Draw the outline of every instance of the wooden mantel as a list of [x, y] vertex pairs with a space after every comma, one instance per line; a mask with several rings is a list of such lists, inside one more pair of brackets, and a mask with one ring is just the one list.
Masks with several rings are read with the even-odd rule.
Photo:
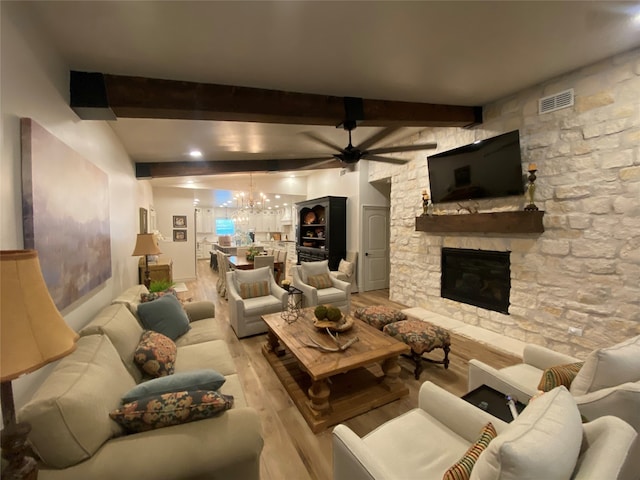
[[489, 233], [512, 234], [527, 234], [544, 232], [543, 219], [544, 211], [511, 211], [509, 212], [479, 213], [446, 215], [423, 215], [416, 218], [416, 231], [447, 233]]

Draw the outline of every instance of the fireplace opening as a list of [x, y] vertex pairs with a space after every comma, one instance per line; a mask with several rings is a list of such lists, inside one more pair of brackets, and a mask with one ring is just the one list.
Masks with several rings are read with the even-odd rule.
[[510, 252], [504, 252], [449, 248], [442, 248], [441, 267], [441, 297], [507, 314], [509, 305], [510, 285]]

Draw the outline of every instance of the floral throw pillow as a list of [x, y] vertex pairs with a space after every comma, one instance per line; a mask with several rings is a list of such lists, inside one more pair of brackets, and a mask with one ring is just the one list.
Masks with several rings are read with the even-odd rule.
[[109, 413], [110, 417], [119, 424], [129, 433], [136, 433], [195, 421], [212, 417], [232, 407], [234, 402], [233, 396], [225, 395], [215, 391], [196, 390], [173, 392], [146, 397], [123, 405], [119, 408]]
[[576, 376], [585, 362], [577, 362], [569, 364], [561, 365], [548, 368], [544, 370], [537, 389], [546, 392], [550, 391], [556, 387], [562, 385], [569, 389], [573, 380]]
[[164, 335], [151, 330], [146, 330], [142, 333], [140, 341], [134, 353], [134, 361], [139, 368], [146, 374], [151, 377], [155, 378], [173, 374], [177, 351], [176, 345], [171, 339]]
[[474, 444], [472, 444], [459, 461], [448, 469], [442, 480], [469, 480], [471, 475], [472, 470], [480, 454], [486, 449], [489, 444], [497, 435], [495, 428], [492, 423], [488, 422], [482, 429], [479, 437]]

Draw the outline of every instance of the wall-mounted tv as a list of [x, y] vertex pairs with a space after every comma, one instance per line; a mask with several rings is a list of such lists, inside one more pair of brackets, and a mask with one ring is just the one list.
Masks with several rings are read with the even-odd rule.
[[232, 219], [216, 218], [215, 221], [216, 235], [235, 235], [235, 225]]
[[524, 178], [522, 168], [519, 134], [517, 130], [447, 151], [428, 156], [428, 169], [432, 203], [456, 202], [473, 199], [505, 197], [524, 194]]

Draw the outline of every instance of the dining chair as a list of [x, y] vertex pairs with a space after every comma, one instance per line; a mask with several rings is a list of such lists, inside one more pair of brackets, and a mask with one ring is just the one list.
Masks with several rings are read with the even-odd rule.
[[228, 255], [220, 251], [217, 251], [218, 265], [218, 280], [216, 286], [217, 292], [221, 298], [227, 299], [226, 277], [226, 273], [230, 270], [229, 265], [228, 259]]
[[274, 261], [282, 265], [278, 268], [280, 268], [280, 274], [279, 276], [280, 280], [284, 280], [286, 277], [287, 264], [286, 266], [287, 258], [287, 250], [277, 250], [277, 255]]
[[276, 275], [275, 274], [274, 269], [274, 255], [258, 255], [254, 257], [254, 269], [258, 269], [258, 268], [267, 266], [271, 268], [272, 274]]
[[236, 256], [244, 258], [246, 255], [249, 248], [247, 247], [238, 247], [236, 252]]

